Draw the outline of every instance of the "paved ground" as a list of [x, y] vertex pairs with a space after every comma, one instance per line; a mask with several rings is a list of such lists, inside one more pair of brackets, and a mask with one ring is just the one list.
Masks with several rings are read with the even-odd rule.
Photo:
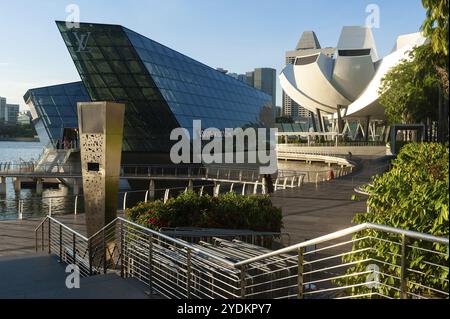
[[[20, 221], [18, 220], [10, 221], [0, 221], [0, 257], [7, 256], [17, 256], [33, 254], [35, 251], [35, 233], [34, 231], [43, 219], [32, 219]], [[68, 226], [76, 230], [82, 234], [85, 234], [85, 222], [84, 215], [70, 215], [66, 216], [59, 216], [56, 218]]]
[[[385, 168], [386, 158], [376, 160], [364, 158], [361, 162], [363, 168], [350, 176], [329, 183], [307, 184], [303, 188], [279, 191], [272, 197], [275, 205], [283, 208], [285, 227], [284, 231], [290, 233], [292, 244], [311, 239], [345, 228], [352, 226], [351, 222], [355, 214], [367, 211], [365, 200], [357, 201], [352, 201], [351, 197], [354, 193], [354, 188], [359, 185], [367, 183], [374, 174], [379, 173]], [[13, 256], [28, 255], [35, 252], [35, 242], [34, 231], [42, 219], [34, 219], [21, 221], [0, 221], [0, 256]], [[84, 215], [69, 215], [57, 217], [61, 222], [85, 235], [85, 222]]]
[[307, 184], [303, 187], [299, 189], [291, 189], [277, 192], [272, 198], [274, 205], [283, 209], [285, 231], [291, 235], [291, 244], [302, 242], [306, 240], [312, 239], [346, 228], [353, 226], [352, 220], [356, 213], [362, 213], [367, 211], [366, 203], [364, 198], [358, 201], [353, 201], [354, 188], [370, 181], [372, 175], [382, 172], [386, 165], [386, 158], [381, 158], [377, 160], [365, 159], [361, 160], [362, 169], [349, 176], [326, 183], [314, 184]]
[[[55, 256], [41, 255], [35, 254], [35, 242], [34, 231], [42, 219], [20, 221], [4, 221], [0, 223], [0, 299], [21, 298], [44, 299], [121, 299], [126, 298], [137, 299], [150, 298], [145, 292], [145, 288], [133, 279], [124, 280], [115, 274], [86, 278], [81, 280], [81, 289], [69, 290], [65, 285], [66, 275], [64, 266], [58, 262]], [[285, 229], [291, 236], [291, 244], [314, 238], [345, 228], [352, 226], [351, 222], [355, 214], [367, 211], [365, 200], [357, 201], [352, 201], [351, 197], [354, 193], [354, 188], [370, 181], [370, 177], [377, 173], [382, 172], [386, 165], [386, 160], [362, 160], [362, 169], [350, 176], [327, 183], [316, 184], [306, 184], [303, 188], [281, 191], [277, 192], [272, 198], [275, 205], [283, 208]], [[57, 217], [61, 222], [85, 235], [85, 220], [84, 215], [70, 215]]]
[[42, 255], [34, 255], [25, 257], [0, 257], [0, 272], [1, 276], [0, 285], [0, 299], [151, 299], [145, 292], [146, 290], [136, 279], [128, 279], [124, 280], [115, 274], [111, 274], [80, 279], [80, 289], [68, 289], [66, 285], [66, 279], [68, 275], [65, 271], [65, 265], [58, 263], [56, 256]]

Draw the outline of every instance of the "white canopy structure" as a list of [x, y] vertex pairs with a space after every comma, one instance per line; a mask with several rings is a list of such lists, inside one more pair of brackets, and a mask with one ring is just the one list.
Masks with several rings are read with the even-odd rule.
[[281, 86], [287, 95], [298, 104], [312, 112], [333, 115], [335, 119], [339, 108], [343, 108], [342, 116], [348, 118], [365, 118], [369, 117], [373, 120], [385, 120], [384, 110], [379, 101], [379, 90], [382, 78], [391, 68], [396, 66], [404, 59], [408, 59], [408, 53], [416, 46], [424, 45], [426, 39], [417, 33], [400, 36], [395, 44], [393, 52], [381, 60], [379, 59], [372, 31], [369, 27], [352, 26], [343, 28], [334, 57], [330, 57], [320, 53], [299, 57], [295, 60], [294, 64], [287, 65], [280, 75]]

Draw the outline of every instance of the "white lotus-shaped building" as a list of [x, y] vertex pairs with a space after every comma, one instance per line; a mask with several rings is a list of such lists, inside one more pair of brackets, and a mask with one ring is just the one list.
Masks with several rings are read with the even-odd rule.
[[384, 109], [379, 102], [379, 90], [382, 78], [391, 68], [397, 65], [404, 59], [408, 58], [408, 52], [417, 46], [423, 45], [426, 39], [419, 33], [404, 35], [399, 37], [392, 52], [386, 57], [379, 59], [371, 28], [367, 27], [344, 27], [341, 34], [335, 53], [333, 57], [328, 56], [323, 53], [317, 53], [306, 56], [297, 57], [294, 64], [287, 65], [280, 75], [281, 85], [285, 93], [295, 102], [310, 111], [320, 115], [336, 115], [340, 109], [342, 117], [360, 119], [381, 120], [385, 119]]

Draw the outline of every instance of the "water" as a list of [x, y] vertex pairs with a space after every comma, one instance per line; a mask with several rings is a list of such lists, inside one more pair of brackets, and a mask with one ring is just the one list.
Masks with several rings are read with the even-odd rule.
[[[19, 201], [23, 200], [24, 218], [39, 217], [45, 216], [48, 212], [50, 203], [48, 197], [63, 196], [70, 195], [69, 191], [65, 188], [57, 189], [46, 189], [42, 195], [37, 195], [35, 189], [22, 189], [20, 193], [16, 193], [14, 189], [12, 178], [7, 178], [7, 195], [0, 195], [0, 220], [18, 219]], [[0, 162], [13, 162], [37, 160], [40, 156], [43, 150], [43, 145], [35, 142], [0, 142]], [[58, 199], [52, 199], [52, 211], [57, 212], [69, 209], [73, 210], [74, 197], [66, 200]]]
[[[35, 189], [22, 189], [20, 194], [15, 192], [12, 179], [8, 177], [7, 182], [7, 195], [0, 195], [0, 220], [18, 219], [18, 215], [20, 199], [23, 201], [23, 217], [26, 218], [47, 216], [49, 209], [49, 205], [54, 214], [63, 213], [73, 213], [75, 209], [75, 198], [69, 189], [62, 187], [55, 189], [46, 189], [42, 195], [37, 195]], [[43, 151], [43, 144], [32, 142], [0, 142], [0, 162], [8, 162], [29, 161], [38, 159]], [[324, 178], [329, 170], [327, 165], [315, 163], [311, 165], [300, 162], [290, 162], [280, 161], [279, 168], [285, 170], [295, 170], [305, 172], [312, 172], [309, 180], [305, 178], [305, 182], [314, 182], [316, 179], [316, 172], [320, 172], [319, 182]], [[78, 211], [83, 212], [83, 199], [80, 197], [77, 204]], [[50, 203], [50, 197], [59, 197], [64, 196], [66, 198], [52, 198]], [[336, 174], [336, 168], [333, 168]]]

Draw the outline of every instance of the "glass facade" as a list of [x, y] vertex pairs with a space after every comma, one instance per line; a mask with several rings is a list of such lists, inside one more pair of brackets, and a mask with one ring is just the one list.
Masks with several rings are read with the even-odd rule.
[[171, 146], [170, 134], [173, 128], [182, 127], [191, 131], [193, 120], [202, 120], [203, 128], [215, 127], [222, 130], [226, 128], [264, 127], [271, 126], [273, 119], [271, 97], [266, 94], [201, 63], [121, 26], [82, 23], [78, 29], [68, 29], [65, 22], [57, 22], [58, 27], [90, 97], [94, 101], [112, 101], [126, 104], [126, 110], [124, 128], [124, 151], [137, 152], [168, 152]]
[[[64, 140], [64, 129], [78, 129], [77, 112], [77, 102], [89, 102], [90, 98], [82, 82], [71, 83], [46, 87], [31, 89], [25, 94], [24, 99], [27, 104], [37, 113], [38, 119], [43, 125], [49, 138], [51, 143], [56, 146], [57, 142]], [[42, 133], [38, 135], [43, 139]]]

